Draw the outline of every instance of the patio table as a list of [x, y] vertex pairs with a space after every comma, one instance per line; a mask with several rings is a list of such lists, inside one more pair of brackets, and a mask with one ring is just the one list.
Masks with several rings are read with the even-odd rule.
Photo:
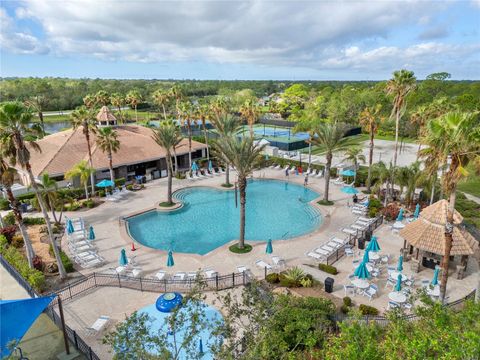
[[369, 252], [369, 259], [372, 260], [376, 261], [380, 259], [380, 256], [378, 252]]
[[406, 295], [400, 292], [394, 291], [388, 294], [389, 299], [397, 303], [401, 303], [399, 304], [406, 302]]
[[363, 279], [356, 279], [351, 282], [356, 288], [363, 289], [369, 288], [370, 284], [367, 280]]
[[399, 230], [404, 228], [405, 226], [406, 225], [402, 223], [397, 221], [398, 222], [396, 222], [392, 225], [392, 229], [395, 230]]
[[402, 282], [406, 281], [408, 278], [407, 276], [402, 273], [401, 273], [397, 271], [394, 271], [390, 273], [390, 278], [394, 280], [397, 280], [398, 279], [398, 275], [401, 274], [402, 278]]

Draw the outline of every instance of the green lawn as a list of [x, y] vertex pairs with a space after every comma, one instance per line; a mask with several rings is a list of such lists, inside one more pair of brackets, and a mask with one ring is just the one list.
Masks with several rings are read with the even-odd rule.
[[464, 180], [460, 182], [458, 186], [458, 190], [475, 196], [480, 197], [480, 176], [476, 175], [472, 165], [468, 167], [469, 175], [465, 180]]

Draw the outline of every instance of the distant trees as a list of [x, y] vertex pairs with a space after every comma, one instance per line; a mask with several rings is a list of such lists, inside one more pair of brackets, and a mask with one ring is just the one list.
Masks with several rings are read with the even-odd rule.
[[138, 122], [138, 118], [137, 109], [138, 105], [143, 101], [143, 98], [139, 91], [135, 89], [131, 90], [127, 94], [125, 99], [127, 104], [134, 108], [135, 112], [135, 121]]

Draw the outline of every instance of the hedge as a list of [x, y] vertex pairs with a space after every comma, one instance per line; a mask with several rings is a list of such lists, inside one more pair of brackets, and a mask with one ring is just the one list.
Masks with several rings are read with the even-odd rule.
[[120, 187], [124, 185], [125, 185], [126, 181], [126, 179], [124, 178], [117, 178], [119, 179], [115, 179], [114, 182], [116, 187]]
[[28, 262], [19, 250], [12, 246], [8, 246], [6, 238], [2, 235], [0, 235], [0, 253], [10, 265], [12, 265], [31, 286], [36, 290], [40, 292], [43, 291], [45, 284], [45, 278], [44, 274], [40, 271], [29, 267]]
[[377, 315], [379, 314], [379, 310], [376, 308], [368, 305], [362, 304], [359, 307], [359, 309], [363, 316], [364, 315]]
[[24, 224], [28, 226], [29, 225], [42, 225], [46, 224], [45, 219], [42, 217], [24, 217], [23, 220]]
[[[73, 264], [66, 253], [60, 249], [59, 248], [61, 260], [65, 269], [67, 273], [71, 273], [71, 272], [75, 271], [73, 265]], [[55, 256], [54, 255], [52, 244], [50, 244], [49, 247], [49, 252], [51, 256]]]
[[334, 275], [338, 274], [338, 272], [337, 268], [331, 265], [320, 263], [318, 266], [320, 270], [330, 274]]
[[1, 198], [0, 201], [0, 210], [5, 211], [10, 209], [10, 205], [8, 200], [3, 198]]

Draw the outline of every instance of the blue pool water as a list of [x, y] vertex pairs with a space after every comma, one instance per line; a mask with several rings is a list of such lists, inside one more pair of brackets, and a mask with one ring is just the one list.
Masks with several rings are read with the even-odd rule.
[[[194, 253], [203, 255], [228, 242], [239, 238], [239, 205], [235, 208], [235, 192], [203, 187], [183, 189], [174, 194], [176, 198], [184, 203], [184, 208], [168, 213], [152, 211], [126, 219], [130, 235], [139, 242], [151, 248], [186, 253]], [[246, 240], [255, 241], [277, 240], [295, 237], [311, 232], [321, 224], [321, 217], [319, 211], [307, 203], [320, 195], [305, 187], [281, 181], [271, 180], [256, 180], [248, 182], [247, 191], [246, 224]]]
[[267, 126], [263, 127], [258, 125], [254, 130], [255, 135], [259, 136], [272, 137], [289, 137], [294, 140], [295, 138], [305, 140], [309, 139], [310, 135], [306, 132], [302, 132], [294, 133], [292, 129], [279, 127], [275, 127]]
[[[139, 310], [138, 312], [147, 314], [151, 321], [149, 331], [151, 335], [155, 335], [159, 333], [164, 333], [168, 332], [168, 326], [165, 322], [172, 313], [163, 313], [157, 310], [154, 303]], [[201, 331], [198, 336], [198, 340], [194, 340], [195, 349], [198, 349], [197, 344], [199, 345], [200, 339], [202, 339], [204, 355], [200, 358], [203, 360], [208, 360], [213, 359], [213, 355], [209, 349], [212, 344], [212, 338], [211, 329], [207, 328]], [[203, 311], [206, 321], [213, 326], [218, 322], [222, 320], [222, 316], [215, 308], [205, 305]], [[175, 335], [177, 344], [181, 344], [185, 335], [185, 332], [188, 331], [190, 325], [186, 322], [179, 331]], [[189, 358], [184, 350], [181, 349], [179, 359], [185, 359]], [[173, 335], [169, 335], [172, 339], [173, 343]], [[184, 311], [183, 309], [179, 311]]]

